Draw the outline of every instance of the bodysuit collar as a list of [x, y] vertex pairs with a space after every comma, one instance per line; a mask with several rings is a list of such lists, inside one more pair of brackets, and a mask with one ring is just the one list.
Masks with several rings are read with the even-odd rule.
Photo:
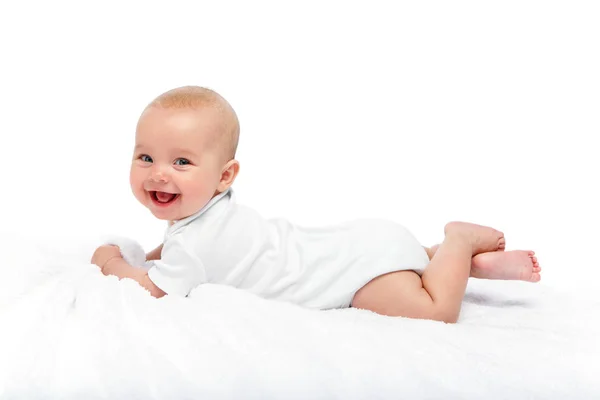
[[173, 233], [182, 227], [188, 224], [202, 215], [215, 204], [225, 196], [233, 197], [233, 190], [231, 187], [223, 192], [213, 197], [204, 207], [194, 214], [180, 220], [176, 221], [171, 225], [167, 229], [166, 234], [171, 234]]

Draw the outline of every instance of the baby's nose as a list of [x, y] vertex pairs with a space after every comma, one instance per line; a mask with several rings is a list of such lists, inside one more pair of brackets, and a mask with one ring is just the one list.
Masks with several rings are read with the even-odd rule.
[[159, 167], [153, 169], [150, 177], [152, 181], [159, 183], [164, 183], [168, 181], [168, 177], [166, 173]]

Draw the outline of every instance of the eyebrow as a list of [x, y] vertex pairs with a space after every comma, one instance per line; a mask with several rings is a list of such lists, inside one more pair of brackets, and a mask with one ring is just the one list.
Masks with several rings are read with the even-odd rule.
[[187, 149], [177, 148], [178, 149], [174, 149], [174, 153], [186, 156], [197, 156], [197, 154]]
[[[193, 152], [188, 149], [181, 148], [177, 148], [172, 151], [176, 154], [186, 156], [197, 156], [197, 154]], [[140, 145], [142, 144], [137, 144], [134, 148], [134, 152], [135, 152], [146, 146]]]

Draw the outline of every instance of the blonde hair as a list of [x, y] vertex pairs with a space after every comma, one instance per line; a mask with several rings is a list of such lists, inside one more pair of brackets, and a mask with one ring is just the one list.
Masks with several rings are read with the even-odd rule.
[[238, 117], [231, 105], [220, 95], [216, 92], [208, 88], [197, 86], [182, 86], [163, 93], [153, 100], [145, 109], [152, 107], [183, 109], [197, 109], [208, 108], [217, 112], [220, 117], [222, 128], [217, 139], [223, 146], [224, 155], [227, 161], [234, 158], [237, 150], [239, 140], [240, 128]]

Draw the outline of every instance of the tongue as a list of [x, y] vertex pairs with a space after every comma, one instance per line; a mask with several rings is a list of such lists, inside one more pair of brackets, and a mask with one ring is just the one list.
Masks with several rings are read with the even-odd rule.
[[174, 199], [176, 195], [174, 194], [162, 192], [156, 192], [156, 196], [158, 201], [162, 203], [167, 203]]

